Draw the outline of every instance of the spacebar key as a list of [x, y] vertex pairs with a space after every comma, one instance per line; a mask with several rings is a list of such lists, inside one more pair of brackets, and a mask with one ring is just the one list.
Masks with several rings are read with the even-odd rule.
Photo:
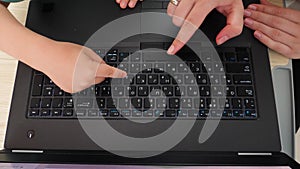
[[180, 59], [174, 56], [169, 55], [165, 52], [145, 52], [142, 57], [144, 62], [179, 62], [180, 60]]

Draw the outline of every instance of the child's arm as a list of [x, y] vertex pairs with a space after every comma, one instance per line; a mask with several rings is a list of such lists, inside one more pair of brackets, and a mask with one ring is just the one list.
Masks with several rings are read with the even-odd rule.
[[70, 43], [55, 41], [40, 35], [26, 28], [16, 20], [4, 6], [0, 4], [0, 49], [8, 54], [38, 70], [43, 72], [51, 78], [59, 87], [68, 92], [77, 92], [86, 88], [96, 83], [99, 83], [105, 79], [105, 77], [118, 77], [118, 78], [126, 76], [126, 73], [118, 69], [109, 66], [96, 54], [91, 50], [82, 46]]
[[273, 5], [266, 0], [261, 0], [261, 4], [253, 4], [248, 6], [244, 13], [245, 17], [245, 25], [251, 29], [255, 30], [254, 35], [257, 39], [272, 49], [290, 58], [300, 58], [300, 11], [278, 7]]

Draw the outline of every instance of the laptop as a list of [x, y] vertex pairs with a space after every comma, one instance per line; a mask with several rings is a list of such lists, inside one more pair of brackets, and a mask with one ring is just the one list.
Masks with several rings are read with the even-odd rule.
[[[216, 11], [211, 12], [200, 28], [214, 48], [213, 51], [202, 48], [196, 52], [191, 49], [192, 45], [184, 47], [178, 54], [181, 62], [164, 60], [159, 60], [159, 56], [171, 58], [162, 54], [174, 39], [165, 35], [159, 35], [147, 32], [147, 14], [153, 14], [157, 16], [166, 12], [168, 1], [164, 0], [149, 0], [140, 3], [133, 9], [121, 10], [113, 0], [109, 1], [90, 0], [86, 2], [70, 0], [31, 0], [29, 9], [26, 26], [34, 31], [53, 39], [81, 44], [91, 48], [110, 65], [115, 66], [128, 72], [128, 77], [123, 79], [107, 79], [103, 82], [73, 95], [63, 91], [41, 72], [34, 70], [23, 63], [19, 63], [5, 141], [5, 147], [9, 152], [42, 153], [37, 156], [47, 156], [48, 153], [53, 154], [67, 155], [68, 161], [74, 155], [91, 155], [95, 153], [105, 157], [104, 163], [119, 163], [111, 159], [120, 159], [115, 155], [124, 156], [130, 153], [134, 157], [141, 157], [145, 154], [146, 159], [140, 158], [141, 164], [164, 160], [167, 165], [170, 161], [179, 162], [194, 163], [193, 161], [179, 160], [179, 156], [184, 158], [193, 153], [198, 157], [209, 157], [213, 161], [206, 161], [205, 164], [218, 164], [218, 157], [229, 157], [231, 164], [243, 164], [238, 161], [231, 161], [231, 157], [240, 158], [251, 156], [265, 159], [272, 158], [281, 151], [281, 146], [267, 48], [256, 40], [253, 36], [253, 32], [245, 27], [241, 35], [220, 46], [216, 46], [214, 40], [217, 34], [224, 26], [227, 19]], [[112, 21], [132, 16], [137, 17], [131, 24], [132, 29], [136, 28], [140, 33], [123, 39], [112, 47], [102, 46], [94, 43], [93, 35]], [[171, 137], [181, 132], [169, 126], [177, 123], [191, 127], [189, 132], [183, 135], [182, 139], [176, 142], [165, 152], [158, 147], [148, 147], [139, 142], [135, 145], [129, 144], [133, 141], [124, 141], [112, 137], [114, 131], [128, 138], [135, 138], [148, 140], [165, 131], [171, 131]], [[219, 122], [211, 136], [201, 138], [201, 130], [205, 130], [207, 125]], [[152, 157], [156, 161], [146, 160], [152, 158], [147, 152], [159, 152], [163, 158]], [[156, 119], [148, 124], [142, 124], [127, 119], [140, 120]], [[168, 26], [161, 28], [167, 30], [176, 30], [170, 21]], [[86, 132], [91, 127], [103, 126], [95, 131]], [[244, 5], [259, 2], [254, 0], [245, 0]], [[149, 142], [155, 145], [165, 145], [165, 142]], [[215, 59], [220, 60], [222, 65], [216, 66]], [[196, 53], [201, 53], [202, 58], [197, 60]], [[154, 59], [143, 59], [151, 57], [146, 52], [150, 52]], [[136, 161], [126, 157], [126, 161]], [[105, 143], [97, 141], [107, 139]], [[109, 125], [109, 130], [102, 130]], [[179, 125], [179, 129], [186, 129]], [[169, 69], [171, 73], [165, 71]], [[221, 101], [224, 106], [220, 106]], [[219, 158], [222, 162], [227, 163]]]

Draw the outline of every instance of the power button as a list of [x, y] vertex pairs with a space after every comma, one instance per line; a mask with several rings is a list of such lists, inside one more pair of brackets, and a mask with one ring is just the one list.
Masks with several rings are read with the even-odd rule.
[[33, 130], [29, 130], [27, 133], [27, 137], [30, 139], [32, 139], [34, 136], [35, 132]]

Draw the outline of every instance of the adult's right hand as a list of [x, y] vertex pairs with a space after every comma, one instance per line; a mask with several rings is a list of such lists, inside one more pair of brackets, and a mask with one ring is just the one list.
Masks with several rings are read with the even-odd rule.
[[227, 17], [227, 24], [219, 33], [216, 38], [216, 42], [218, 45], [222, 44], [228, 40], [238, 35], [242, 32], [243, 24], [243, 17], [244, 9], [243, 5], [242, 0], [181, 0], [177, 6], [169, 2], [168, 10], [167, 11], [170, 16], [173, 17], [173, 23], [181, 28], [176, 38], [171, 46], [168, 51], [168, 55], [169, 54], [173, 55], [183, 47], [193, 35], [203, 22], [207, 15], [214, 9], [215, 9]]

